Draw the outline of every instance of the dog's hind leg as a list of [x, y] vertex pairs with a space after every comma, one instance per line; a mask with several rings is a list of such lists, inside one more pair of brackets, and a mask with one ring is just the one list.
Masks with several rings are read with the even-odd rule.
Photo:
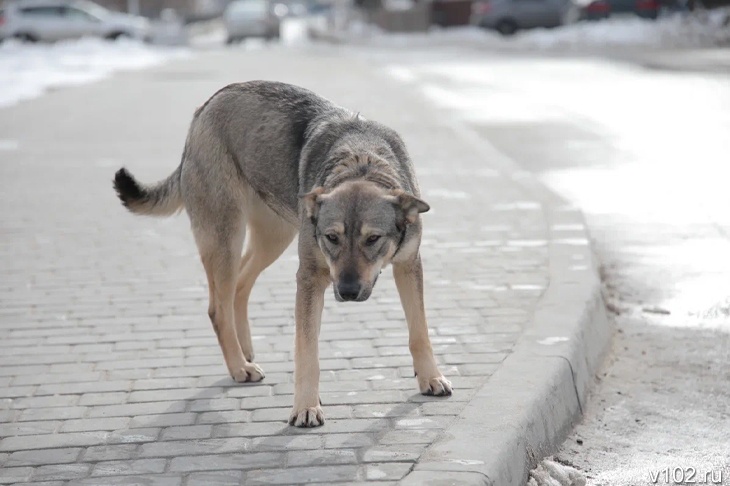
[[400, 263], [393, 263], [393, 272], [396, 285], [406, 317], [409, 333], [409, 348], [413, 357], [414, 368], [421, 393], [425, 395], [434, 395], [438, 396], [451, 395], [452, 391], [451, 384], [440, 372], [436, 363], [428, 334], [428, 329], [425, 312], [423, 292], [423, 271], [420, 256], [416, 256], [413, 260]]
[[248, 212], [249, 216], [247, 240], [247, 247], [241, 259], [235, 297], [235, 314], [237, 335], [242, 350], [247, 360], [253, 361], [254, 354], [248, 317], [248, 303], [253, 286], [258, 276], [280, 256], [290, 244], [297, 232], [297, 228], [281, 218], [269, 208], [260, 200], [251, 201], [251, 207]]
[[227, 218], [227, 224], [212, 228], [196, 222], [192, 214], [193, 229], [208, 279], [210, 296], [209, 315], [220, 345], [229, 373], [236, 382], [259, 381], [265, 376], [261, 368], [247, 360], [242, 351], [236, 333], [234, 311], [234, 297], [238, 264], [243, 243], [245, 225], [242, 215], [236, 213], [235, 217]]

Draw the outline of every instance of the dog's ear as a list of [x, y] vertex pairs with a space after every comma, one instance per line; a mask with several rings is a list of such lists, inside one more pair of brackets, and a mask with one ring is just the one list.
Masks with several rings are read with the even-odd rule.
[[396, 190], [391, 193], [394, 204], [402, 211], [406, 224], [412, 224], [417, 220], [418, 214], [426, 212], [430, 209], [430, 206], [424, 201], [402, 190]]
[[310, 192], [300, 196], [301, 199], [304, 206], [304, 210], [307, 217], [313, 222], [316, 220], [322, 201], [322, 197], [325, 191], [324, 187], [316, 187]]

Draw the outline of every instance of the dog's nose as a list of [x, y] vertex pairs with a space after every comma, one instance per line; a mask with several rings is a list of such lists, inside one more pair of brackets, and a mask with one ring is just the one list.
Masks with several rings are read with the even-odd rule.
[[353, 301], [357, 299], [361, 291], [361, 287], [359, 283], [355, 281], [356, 282], [341, 282], [338, 286], [338, 292], [341, 298], [345, 301]]

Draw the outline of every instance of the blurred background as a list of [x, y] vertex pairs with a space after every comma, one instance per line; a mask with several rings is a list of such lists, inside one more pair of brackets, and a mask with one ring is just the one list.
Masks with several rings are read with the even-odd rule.
[[[93, 0], [5, 0], [0, 6], [0, 106], [31, 97], [49, 87], [81, 83], [99, 78], [115, 70], [149, 66], [168, 58], [187, 55], [196, 50], [223, 48], [302, 47], [314, 42], [384, 48], [409, 48], [448, 47], [517, 54], [535, 52], [552, 56], [566, 54], [595, 55], [652, 62], [710, 66], [712, 70], [727, 70], [728, 62], [723, 52], [730, 43], [730, 0]], [[687, 49], [703, 49], [702, 53], [687, 54]]]
[[[487, 33], [494, 32], [507, 38], [537, 28], [537, 35], [522, 35], [535, 44], [585, 42], [588, 37], [595, 43], [614, 43], [641, 38], [643, 43], [701, 44], [721, 44], [728, 41], [729, 0], [95, 0], [5, 0], [0, 13], [0, 39], [18, 39], [26, 42], [55, 41], [90, 36], [108, 39], [135, 38], [156, 44], [185, 45], [205, 37], [230, 44], [257, 37], [269, 40], [302, 36], [318, 38], [369, 37], [384, 33], [432, 33], [436, 30], [450, 38], [460, 37], [496, 41]], [[547, 34], [544, 29], [556, 29]]]

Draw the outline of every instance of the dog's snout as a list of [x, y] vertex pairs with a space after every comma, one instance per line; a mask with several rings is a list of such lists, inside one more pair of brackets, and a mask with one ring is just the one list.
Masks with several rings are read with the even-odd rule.
[[350, 282], [346, 283], [340, 283], [338, 286], [338, 291], [343, 300], [348, 301], [352, 301], [356, 300], [359, 296], [361, 290], [361, 286], [356, 282]]
[[360, 295], [362, 288], [358, 278], [353, 275], [349, 274], [343, 276], [339, 281], [337, 285], [337, 291], [342, 299], [345, 301], [356, 301]]

